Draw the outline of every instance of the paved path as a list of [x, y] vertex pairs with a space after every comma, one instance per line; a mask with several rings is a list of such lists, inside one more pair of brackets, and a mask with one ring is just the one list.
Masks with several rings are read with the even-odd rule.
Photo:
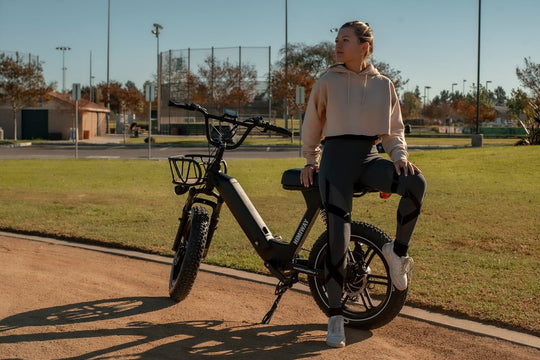
[[98, 359], [113, 358], [146, 359], [313, 359], [536, 359], [540, 358], [540, 338], [467, 322], [409, 309], [383, 328], [370, 331], [346, 329], [348, 345], [345, 349], [329, 349], [324, 342], [326, 318], [317, 308], [310, 296], [301, 288], [286, 293], [270, 325], [260, 325], [261, 318], [273, 303], [273, 281], [266, 277], [204, 265], [191, 293], [185, 301], [176, 304], [167, 297], [167, 286], [170, 258], [71, 243], [49, 239], [0, 233], [0, 273], [4, 276], [0, 286], [0, 359]]

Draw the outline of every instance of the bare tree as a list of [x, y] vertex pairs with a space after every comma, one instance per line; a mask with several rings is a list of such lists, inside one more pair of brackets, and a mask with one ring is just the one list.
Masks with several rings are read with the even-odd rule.
[[516, 74], [522, 85], [526, 88], [532, 91], [533, 95], [536, 97], [540, 97], [540, 64], [536, 64], [531, 61], [529, 57], [524, 59], [525, 64], [525, 68], [516, 68]]
[[540, 64], [533, 63], [530, 59], [525, 58], [525, 67], [522, 69], [516, 67], [516, 74], [523, 86], [531, 91], [531, 96], [524, 105], [522, 110], [524, 115], [525, 115], [524, 124], [527, 129], [529, 144], [540, 144]]
[[254, 99], [257, 94], [256, 88], [257, 82], [257, 74], [255, 66], [244, 62], [241, 66], [233, 64], [229, 60], [221, 61], [210, 56], [205, 59], [204, 65], [199, 66], [199, 80], [195, 90], [195, 98], [202, 98], [212, 102], [215, 107], [236, 107], [240, 108]]

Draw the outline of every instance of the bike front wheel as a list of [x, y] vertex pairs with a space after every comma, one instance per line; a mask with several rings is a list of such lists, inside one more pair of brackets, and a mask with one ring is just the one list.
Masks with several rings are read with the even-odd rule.
[[[383, 245], [392, 240], [385, 232], [374, 226], [363, 222], [352, 222], [351, 227], [350, 242], [347, 257], [347, 265], [342, 298], [342, 304], [343, 314], [349, 326], [365, 329], [372, 329], [380, 327], [391, 321], [401, 310], [405, 302], [408, 289], [399, 291], [393, 287], [390, 279], [389, 268], [381, 251]], [[309, 259], [309, 266], [319, 272], [320, 276], [309, 276], [308, 281], [311, 293], [320, 309], [328, 316], [329, 306], [324, 274], [324, 270], [328, 240], [327, 232], [324, 232], [316, 241], [311, 251]]]
[[208, 233], [209, 221], [208, 210], [200, 206], [195, 206], [190, 210], [189, 218], [185, 219], [186, 222], [183, 233], [176, 235], [180, 237], [178, 247], [175, 253], [170, 275], [169, 286], [169, 293], [171, 298], [178, 302], [184, 300], [190, 292], [197, 275], [202, 260]]

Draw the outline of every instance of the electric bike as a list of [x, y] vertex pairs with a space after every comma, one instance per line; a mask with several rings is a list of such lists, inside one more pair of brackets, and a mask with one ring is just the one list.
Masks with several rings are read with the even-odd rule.
[[[307, 280], [311, 294], [319, 308], [327, 315], [329, 308], [325, 282], [324, 266], [327, 247], [327, 231], [323, 232], [314, 243], [308, 256], [301, 256], [300, 252], [312, 227], [318, 218], [326, 219], [326, 213], [322, 205], [316, 176], [313, 186], [305, 187], [300, 182], [300, 169], [289, 169], [283, 172], [281, 183], [284, 190], [301, 193], [306, 205], [306, 209], [291, 239], [287, 242], [278, 236], [274, 236], [237, 180], [228, 175], [228, 166], [223, 158], [225, 151], [235, 149], [241, 145], [252, 130], [271, 131], [290, 137], [290, 131], [264, 121], [259, 116], [240, 121], [235, 112], [227, 111], [222, 115], [213, 115], [198, 104], [179, 103], [171, 100], [168, 105], [204, 115], [206, 137], [211, 150], [209, 154], [193, 154], [170, 157], [169, 162], [176, 195], [187, 194], [173, 246], [174, 256], [169, 282], [170, 297], [178, 302], [184, 300], [190, 292], [202, 261], [208, 253], [212, 239], [217, 227], [222, 206], [226, 204], [268, 270], [278, 281], [275, 292], [276, 298], [271, 308], [263, 318], [263, 323], [269, 323], [283, 294], [297, 282], [302, 274]], [[385, 232], [373, 225], [359, 221], [352, 221], [342, 301], [343, 313], [347, 325], [364, 329], [377, 328], [391, 321], [401, 310], [405, 302], [408, 290], [398, 291], [392, 284], [389, 273], [389, 267], [381, 252], [382, 246], [392, 240]], [[361, 196], [373, 190], [358, 184], [355, 188], [355, 196]]]

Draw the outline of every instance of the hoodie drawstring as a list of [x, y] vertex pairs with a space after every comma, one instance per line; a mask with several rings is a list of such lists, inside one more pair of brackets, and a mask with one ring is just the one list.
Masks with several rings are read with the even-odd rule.
[[368, 76], [366, 75], [364, 75], [364, 79], [363, 90], [362, 95], [361, 104], [364, 104], [365, 102], [365, 95], [367, 87], [367, 80]]

